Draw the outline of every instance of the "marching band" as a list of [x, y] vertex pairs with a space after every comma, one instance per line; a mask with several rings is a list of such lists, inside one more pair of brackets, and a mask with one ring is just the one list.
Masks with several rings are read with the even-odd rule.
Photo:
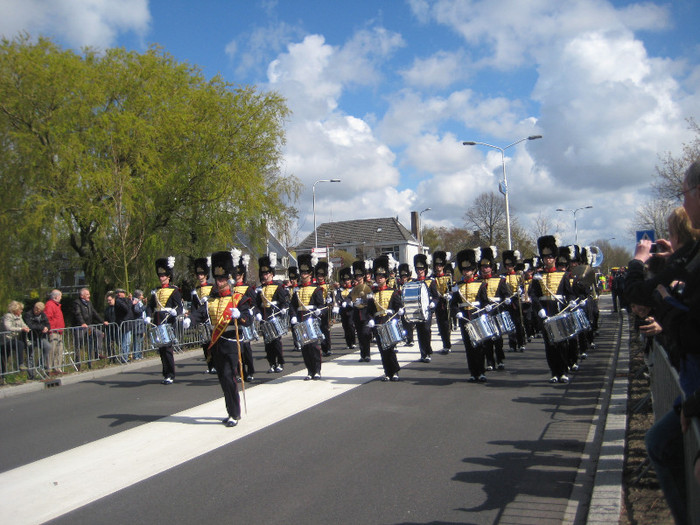
[[[269, 374], [282, 372], [285, 364], [282, 337], [290, 333], [295, 349], [301, 351], [307, 372], [305, 380], [320, 380], [323, 357], [331, 356], [331, 324], [340, 322], [346, 349], [353, 350], [359, 344], [359, 362], [370, 362], [372, 342], [378, 347], [384, 372], [383, 381], [398, 381], [400, 368], [396, 353], [399, 345], [412, 346], [416, 335], [422, 363], [431, 363], [433, 351], [431, 345], [433, 318], [446, 355], [452, 350], [451, 331], [458, 326], [465, 351], [470, 383], [486, 383], [488, 370], [505, 370], [504, 341], [513, 352], [523, 352], [533, 337], [542, 336], [552, 383], [567, 383], [594, 346], [598, 318], [596, 289], [590, 247], [560, 246], [553, 235], [538, 238], [538, 256], [522, 261], [517, 250], [503, 251], [501, 274], [494, 245], [458, 251], [453, 268], [449, 252], [438, 250], [429, 255], [415, 254], [412, 267], [384, 254], [372, 260], [358, 260], [338, 271], [339, 282], [333, 282], [333, 265], [304, 253], [298, 256], [298, 267], [287, 268], [288, 280], [274, 280], [277, 257], [274, 253], [258, 258], [259, 284], [256, 288], [246, 281], [249, 258], [238, 250], [213, 253], [210, 258], [195, 259], [196, 288], [192, 291], [192, 309], [183, 322], [186, 329], [192, 322], [201, 328], [207, 372], [217, 373], [224, 394], [228, 416], [223, 423], [234, 427], [241, 415], [237, 384], [253, 381], [254, 368], [251, 342], [262, 332]], [[156, 270], [162, 285], [151, 293], [146, 320], [155, 336], [163, 338], [159, 347], [165, 385], [174, 383], [173, 338], [168, 328], [184, 310], [179, 289], [171, 284], [174, 258], [156, 260]], [[207, 281], [210, 270], [215, 283]]]

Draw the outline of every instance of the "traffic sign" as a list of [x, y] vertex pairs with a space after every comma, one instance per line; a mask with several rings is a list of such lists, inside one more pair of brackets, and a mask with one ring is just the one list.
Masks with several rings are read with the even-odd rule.
[[643, 240], [650, 240], [653, 244], [655, 241], [655, 231], [653, 230], [642, 230], [640, 231], [636, 231], [636, 242], [638, 243]]
[[313, 254], [319, 257], [326, 257], [327, 255], [327, 249], [324, 247], [315, 247], [317, 248], [312, 248], [312, 254]]

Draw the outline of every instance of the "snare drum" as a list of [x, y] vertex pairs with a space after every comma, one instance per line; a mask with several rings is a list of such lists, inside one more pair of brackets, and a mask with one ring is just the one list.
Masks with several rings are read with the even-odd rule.
[[495, 320], [498, 330], [501, 335], [508, 335], [516, 333], [516, 328], [508, 311], [503, 311], [495, 315]]
[[269, 317], [267, 320], [261, 321], [260, 326], [265, 343], [270, 343], [288, 333], [288, 317], [287, 312], [279, 312], [274, 315]]
[[245, 326], [239, 325], [240, 341], [243, 342], [249, 342], [254, 340], [258, 340], [258, 333], [253, 325], [249, 326]]
[[466, 324], [467, 332], [472, 343], [475, 346], [490, 338], [497, 337], [498, 331], [489, 315], [483, 315], [471, 320]]
[[171, 324], [167, 323], [150, 327], [148, 334], [152, 346], [159, 348], [177, 344], [177, 340], [175, 336], [174, 330]]
[[323, 341], [325, 338], [321, 330], [320, 322], [318, 318], [311, 316], [293, 326], [294, 332], [301, 346], [312, 343]]
[[379, 340], [379, 342], [384, 350], [401, 341], [404, 341], [406, 337], [406, 332], [403, 328], [398, 318], [392, 318], [392, 319], [376, 327]]
[[213, 331], [213, 327], [210, 322], [206, 322], [199, 325], [199, 329], [201, 341], [205, 344], [208, 344], [211, 340]]
[[573, 311], [573, 315], [576, 321], [579, 332], [583, 332], [591, 330], [591, 325], [589, 320], [585, 312], [582, 308], [578, 308]]
[[424, 322], [428, 320], [429, 316], [429, 296], [427, 286], [422, 282], [410, 282], [403, 285], [401, 291], [404, 308], [405, 312], [404, 317], [408, 322]]
[[557, 343], [562, 342], [574, 336], [576, 333], [574, 322], [569, 312], [564, 312], [548, 318], [544, 320], [543, 324], [544, 330], [548, 340], [553, 343]]

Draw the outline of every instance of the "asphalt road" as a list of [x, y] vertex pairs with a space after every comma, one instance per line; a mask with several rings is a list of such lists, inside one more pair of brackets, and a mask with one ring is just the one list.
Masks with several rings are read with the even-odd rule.
[[[236, 428], [225, 429], [219, 420], [226, 415], [217, 378], [204, 374], [201, 354], [194, 351], [178, 359], [176, 384], [161, 386], [159, 361], [63, 386], [0, 399], [0, 521], [4, 523], [42, 522], [47, 515], [56, 523], [244, 523], [560, 523], [585, 514], [589, 489], [588, 466], [582, 457], [613, 350], [615, 318], [609, 312], [609, 297], [601, 300], [601, 329], [597, 346], [568, 385], [550, 385], [541, 338], [533, 340], [524, 353], [506, 353], [506, 371], [488, 372], [488, 384], [468, 384], [466, 359], [458, 331], [452, 332], [453, 352], [447, 355], [435, 354], [432, 363], [418, 363], [416, 349], [400, 348], [399, 356], [412, 362], [403, 366], [399, 383], [380, 382], [379, 353], [373, 348], [373, 364], [363, 365], [344, 346], [339, 325], [333, 329], [335, 367], [324, 363], [322, 382], [303, 382], [301, 353], [286, 351], [285, 377], [267, 373], [262, 344], [255, 345], [257, 381], [246, 386], [249, 410]], [[82, 506], [41, 508], [43, 486], [29, 489], [31, 498], [22, 495], [23, 469], [33, 466], [40, 469], [56, 468], [65, 477], [76, 471], [72, 492], [83, 496]], [[93, 500], [90, 495], [96, 486], [114, 476], [111, 465], [119, 459], [120, 470], [141, 469], [147, 457], [164, 464], [143, 479]], [[81, 478], [81, 454], [96, 450], [97, 479]], [[442, 348], [434, 329], [433, 349]], [[171, 417], [189, 410], [197, 416]], [[192, 444], [197, 452], [182, 452]]]

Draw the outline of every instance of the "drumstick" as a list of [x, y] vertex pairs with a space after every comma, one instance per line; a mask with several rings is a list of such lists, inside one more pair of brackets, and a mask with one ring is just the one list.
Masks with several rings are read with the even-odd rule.
[[[245, 382], [243, 370], [241, 351], [240, 338], [239, 336], [237, 319], [234, 319], [234, 323], [236, 334], [236, 338], [238, 354], [239, 368], [241, 379], [242, 391], [243, 395], [244, 405], [246, 416], [247, 414], [247, 403], [245, 391]], [[235, 373], [234, 375], [234, 382], [235, 380]]]

